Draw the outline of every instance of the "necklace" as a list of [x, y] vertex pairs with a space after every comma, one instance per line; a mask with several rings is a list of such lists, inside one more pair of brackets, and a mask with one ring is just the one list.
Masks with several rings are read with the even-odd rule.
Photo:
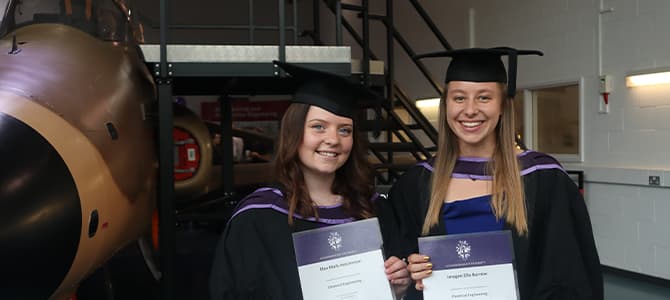
[[320, 199], [331, 198], [331, 200], [323, 201], [318, 201], [312, 200], [313, 204], [317, 206], [332, 206], [336, 205], [341, 204], [343, 200], [343, 196], [339, 195], [334, 195], [334, 197], [328, 197], [318, 198]]

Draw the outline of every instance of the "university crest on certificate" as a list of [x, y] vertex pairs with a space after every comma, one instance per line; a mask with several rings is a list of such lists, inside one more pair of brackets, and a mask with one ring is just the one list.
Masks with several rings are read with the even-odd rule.
[[382, 241], [378, 222], [376, 217], [364, 220], [294, 233], [293, 240], [301, 287], [304, 300], [365, 300], [370, 299], [389, 300], [393, 299], [393, 294], [384, 270], [384, 257], [382, 253]]
[[423, 280], [424, 288], [423, 294], [425, 300], [450, 299], [475, 300], [518, 300], [518, 290], [514, 264], [514, 253], [510, 230], [479, 233], [424, 237], [419, 239], [419, 252], [430, 257], [433, 268], [433, 272], [431, 276]]

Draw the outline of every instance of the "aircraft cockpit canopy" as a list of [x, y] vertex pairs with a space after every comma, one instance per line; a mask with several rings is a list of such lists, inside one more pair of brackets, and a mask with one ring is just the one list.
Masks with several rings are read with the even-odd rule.
[[0, 8], [4, 8], [2, 16], [2, 23], [0, 27], [0, 35], [4, 36], [18, 28], [36, 23], [59, 23], [74, 27], [106, 41], [143, 43], [143, 27], [137, 20], [128, 4], [129, 0], [0, 0]]

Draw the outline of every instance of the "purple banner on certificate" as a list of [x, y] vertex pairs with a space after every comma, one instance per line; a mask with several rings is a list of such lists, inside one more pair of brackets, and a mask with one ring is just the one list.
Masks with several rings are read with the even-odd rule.
[[317, 229], [294, 233], [293, 238], [294, 247], [298, 266], [306, 265], [322, 261], [381, 249], [382, 245], [382, 241], [378, 222], [376, 218], [372, 218], [364, 220], [357, 221], [339, 225], [335, 225]]
[[511, 233], [508, 229], [504, 231], [498, 231], [464, 234], [459, 234], [419, 238], [419, 252], [430, 257], [433, 264], [433, 270], [442, 270], [503, 264], [513, 263], [514, 258]]

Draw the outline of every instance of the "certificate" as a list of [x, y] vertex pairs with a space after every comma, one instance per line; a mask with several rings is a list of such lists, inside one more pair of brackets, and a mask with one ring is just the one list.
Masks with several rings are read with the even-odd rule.
[[510, 230], [428, 237], [419, 238], [419, 252], [430, 257], [433, 265], [433, 272], [431, 276], [423, 280], [424, 288], [423, 294], [425, 300], [443, 299], [492, 300], [519, 300], [516, 276], [514, 266], [514, 255]]
[[294, 233], [293, 240], [301, 287], [304, 300], [317, 300], [394, 299], [390, 284], [385, 274], [384, 261], [382, 250], [382, 241], [378, 222], [376, 217], [364, 220]]

